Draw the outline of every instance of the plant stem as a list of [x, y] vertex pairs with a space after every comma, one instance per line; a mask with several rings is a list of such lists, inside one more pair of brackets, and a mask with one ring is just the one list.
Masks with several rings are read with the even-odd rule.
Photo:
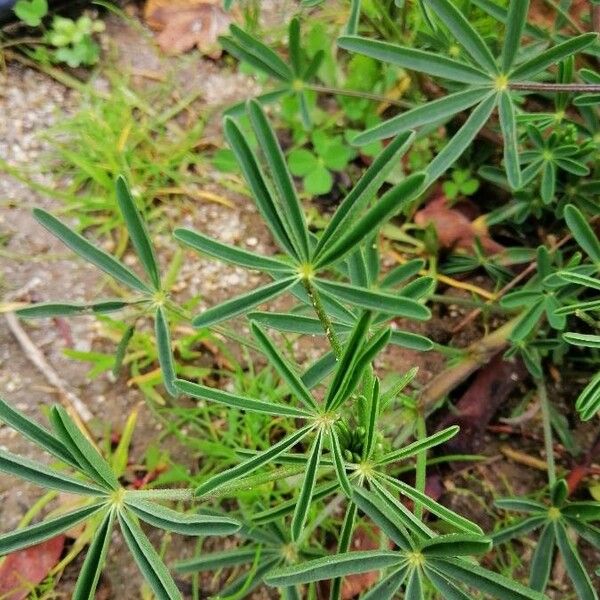
[[[427, 450], [423, 450], [416, 455], [415, 489], [425, 495], [426, 479], [427, 455]], [[424, 416], [422, 412], [419, 412], [416, 420], [416, 425], [417, 441], [421, 441], [427, 437], [426, 424]], [[414, 513], [416, 518], [421, 520], [423, 516], [423, 505], [415, 500], [414, 505]]]
[[536, 381], [542, 417], [543, 427], [544, 441], [546, 457], [549, 484], [552, 489], [556, 481], [556, 469], [554, 459], [553, 439], [551, 421], [550, 408], [545, 383], [543, 379], [537, 379]]
[[509, 82], [509, 88], [515, 90], [550, 92], [566, 92], [589, 93], [600, 93], [600, 84], [572, 84], [525, 82]]
[[320, 297], [316, 289], [308, 278], [303, 279], [303, 283], [314, 309], [328, 339], [335, 356], [339, 359], [342, 354], [342, 349], [331, 322], [323, 305]]
[[329, 95], [337, 95], [365, 99], [388, 104], [404, 108], [412, 108], [413, 104], [407, 101], [389, 98], [383, 95], [355, 90], [349, 90], [308, 83], [304, 85], [305, 89]]

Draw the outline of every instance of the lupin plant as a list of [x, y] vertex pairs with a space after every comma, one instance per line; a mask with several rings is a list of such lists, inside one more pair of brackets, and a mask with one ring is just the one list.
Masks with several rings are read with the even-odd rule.
[[[416, 401], [415, 441], [398, 447], [384, 424], [391, 404], [415, 374], [414, 369], [386, 390], [375, 363], [389, 343], [424, 352], [436, 347], [427, 337], [399, 329], [396, 319], [424, 321], [432, 314], [427, 304], [437, 284], [419, 256], [383, 274], [379, 252], [379, 231], [395, 217], [408, 214], [437, 180], [455, 163], [497, 111], [504, 158], [504, 174], [487, 174], [515, 192], [517, 201], [534, 192], [546, 206], [569, 187], [564, 176], [586, 177], [595, 145], [576, 146], [576, 140], [546, 132], [554, 121], [527, 113], [519, 104], [523, 95], [540, 92], [557, 93], [556, 110], [565, 111], [565, 94], [576, 94], [576, 105], [588, 110], [597, 101], [597, 74], [581, 70], [582, 83], [572, 84], [574, 53], [593, 48], [598, 36], [593, 32], [555, 41], [542, 50], [521, 38], [539, 39], [526, 20], [530, 2], [511, 0], [507, 11], [485, 0], [472, 2], [507, 25], [501, 52], [495, 53], [453, 1], [427, 0], [419, 3], [429, 30], [423, 49], [359, 37], [360, 1], [352, 1], [349, 20], [338, 47], [437, 78], [450, 94], [390, 118], [355, 138], [356, 145], [391, 138], [342, 200], [322, 232], [310, 231], [283, 149], [262, 105], [291, 93], [299, 98], [305, 127], [311, 127], [305, 94], [314, 84], [321, 57], [308, 61], [302, 50], [299, 20], [292, 19], [289, 29], [289, 62], [235, 25], [222, 44], [226, 50], [277, 80], [280, 87], [229, 112], [222, 127], [256, 206], [278, 249], [269, 257], [218, 241], [197, 230], [176, 228], [174, 240], [203, 255], [262, 274], [264, 284], [191, 316], [165, 286], [147, 228], [124, 178], [116, 180], [117, 203], [144, 275], [140, 275], [42, 209], [33, 211], [38, 222], [73, 250], [131, 291], [134, 296], [89, 303], [47, 302], [18, 310], [23, 319], [125, 311], [127, 318], [153, 318], [163, 383], [174, 404], [186, 398], [284, 421], [287, 429], [261, 451], [238, 450], [239, 463], [207, 476], [194, 476], [194, 490], [128, 490], [77, 424], [59, 407], [50, 410], [51, 432], [1, 402], [0, 419], [50, 453], [60, 465], [51, 469], [2, 451], [0, 469], [43, 486], [82, 496], [81, 506], [72, 511], [0, 537], [1, 555], [37, 543], [86, 520], [94, 533], [74, 597], [93, 598], [116, 521], [148, 584], [157, 598], [176, 599], [182, 596], [164, 563], [143, 532], [138, 521], [186, 535], [239, 535], [245, 540], [239, 548], [177, 562], [173, 568], [184, 573], [250, 564], [250, 568], [219, 592], [240, 597], [262, 583], [279, 588], [283, 598], [317, 597], [317, 582], [329, 579], [331, 600], [341, 599], [343, 576], [382, 571], [379, 581], [361, 597], [367, 600], [494, 597], [503, 600], [543, 600], [556, 542], [580, 598], [597, 598], [566, 530], [570, 529], [598, 546], [598, 503], [568, 502], [565, 484], [555, 476], [548, 402], [543, 381], [543, 357], [560, 343], [598, 348], [598, 335], [566, 330], [570, 313], [596, 328], [597, 300], [579, 297], [598, 288], [600, 245], [580, 208], [589, 209], [590, 201], [556, 203], [586, 257], [540, 246], [537, 252], [537, 275], [522, 288], [504, 296], [503, 308], [519, 310], [508, 355], [521, 354], [538, 384], [547, 452], [551, 501], [548, 505], [519, 499], [500, 500], [500, 507], [532, 512], [531, 517], [489, 537], [477, 525], [425, 494], [426, 452], [454, 437], [457, 426], [427, 435], [424, 415]], [[246, 344], [266, 357], [288, 394], [277, 402], [214, 388], [185, 376], [173, 357], [168, 317], [188, 320], [193, 327], [228, 334], [221, 323], [244, 317], [253, 338]], [[475, 560], [495, 544], [539, 527], [543, 528], [528, 587], [481, 566]], [[273, 486], [295, 477], [288, 499], [273, 506], [259, 506], [253, 514], [230, 507], [234, 518], [209, 510], [181, 514], [163, 503], [198, 500], [204, 505], [268, 481]], [[442, 123], [468, 108], [473, 112], [423, 171], [391, 177], [416, 138], [413, 129]], [[328, 347], [306, 371], [285, 354], [269, 331], [322, 336]], [[332, 495], [344, 509], [335, 552], [314, 545], [320, 522], [312, 517], [315, 506]], [[380, 549], [351, 552], [352, 536], [362, 518], [380, 539]], [[583, 420], [598, 412], [600, 383], [596, 375], [576, 404]], [[397, 477], [398, 462], [416, 458], [414, 484]], [[294, 304], [286, 313], [261, 310], [261, 305], [284, 295]], [[259, 151], [251, 147], [236, 118], [242, 113], [248, 117]], [[121, 364], [134, 329], [130, 326], [116, 349], [115, 369]], [[559, 341], [537, 335], [545, 322], [563, 335]], [[555, 63], [561, 63], [557, 84], [540, 81]], [[486, 262], [480, 243], [474, 261]], [[490, 274], [511, 275], [489, 264]], [[524, 189], [535, 181], [540, 193]]]

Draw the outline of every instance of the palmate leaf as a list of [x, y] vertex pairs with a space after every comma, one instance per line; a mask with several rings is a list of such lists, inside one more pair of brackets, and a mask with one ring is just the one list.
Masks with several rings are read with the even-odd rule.
[[158, 600], [182, 600], [182, 596], [165, 565], [160, 557], [140, 527], [130, 515], [127, 510], [121, 510], [118, 514], [119, 524], [124, 538], [141, 572]]
[[83, 237], [70, 229], [55, 217], [42, 209], [34, 208], [33, 214], [37, 221], [72, 250], [86, 260], [90, 262], [125, 285], [145, 294], [151, 294], [150, 288], [144, 283], [131, 271], [120, 262], [108, 254], [99, 249]]
[[259, 305], [278, 296], [290, 288], [298, 282], [298, 277], [288, 277], [273, 282], [210, 308], [193, 318], [192, 323], [194, 327], [199, 328], [207, 327], [242, 314]]
[[155, 254], [154, 249], [150, 241], [146, 227], [139, 213], [132, 196], [127, 183], [123, 176], [118, 176], [116, 183], [116, 193], [118, 205], [123, 216], [132, 242], [138, 256], [155, 290], [159, 290], [161, 286], [160, 277]]
[[261, 256], [245, 250], [219, 242], [198, 232], [189, 229], [177, 228], [173, 234], [176, 239], [199, 252], [230, 264], [269, 273], [289, 273], [293, 270], [290, 265], [273, 258]]
[[100, 502], [99, 502], [79, 508], [59, 516], [12, 532], [0, 535], [0, 556], [25, 548], [32, 546], [66, 531], [104, 509], [106, 505]]

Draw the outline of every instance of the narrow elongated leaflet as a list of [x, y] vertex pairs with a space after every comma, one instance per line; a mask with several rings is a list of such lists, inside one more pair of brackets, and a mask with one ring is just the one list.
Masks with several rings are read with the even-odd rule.
[[363, 596], [362, 596], [361, 600], [392, 600], [397, 597], [397, 592], [404, 581], [409, 571], [408, 563], [404, 563], [399, 569], [395, 570], [382, 579]]
[[508, 73], [512, 66], [518, 51], [522, 34], [527, 20], [527, 15], [529, 7], [529, 0], [522, 0], [515, 2], [510, 2], [508, 10], [506, 30], [502, 46], [501, 59], [501, 69], [502, 73]]
[[19, 317], [28, 318], [45, 318], [61, 316], [70, 316], [85, 313], [89, 311], [101, 314], [121, 310], [131, 303], [119, 300], [107, 300], [96, 303], [65, 303], [51, 302], [39, 303], [23, 308], [17, 310], [16, 313]]
[[202, 253], [230, 264], [260, 271], [267, 272], [291, 272], [292, 268], [288, 264], [273, 258], [266, 257], [226, 244], [217, 241], [196, 231], [183, 228], [176, 228], [173, 234], [175, 238], [190, 247]]
[[405, 594], [404, 596], [405, 600], [424, 600], [423, 593], [423, 583], [422, 585], [420, 570], [416, 568], [414, 568], [409, 572]]
[[477, 31], [473, 27], [459, 9], [449, 0], [428, 0], [428, 4], [436, 16], [442, 20], [455, 37], [457, 42], [463, 47], [472, 58], [476, 64], [489, 73], [498, 73], [498, 68], [495, 60], [489, 48]]
[[259, 102], [250, 100], [248, 104], [248, 112], [256, 135], [270, 169], [272, 177], [281, 199], [283, 216], [288, 222], [290, 237], [295, 241], [298, 254], [304, 260], [308, 260], [308, 231], [303, 211], [301, 206], [287, 165], [282, 151], [274, 132], [267, 119]]
[[70, 229], [55, 217], [42, 209], [34, 208], [33, 214], [37, 221], [77, 254], [127, 286], [146, 294], [151, 292], [150, 288], [144, 283], [131, 271], [120, 262], [108, 254], [99, 249], [83, 237]]
[[390, 338], [390, 343], [402, 347], [424, 352], [433, 349], [434, 345], [431, 340], [423, 336], [409, 332], [397, 330], [392, 330]]
[[[321, 49], [315, 53], [315, 54], [309, 62], [302, 76], [302, 79], [307, 82], [308, 82], [316, 75], [322, 64], [325, 57], [325, 51]], [[258, 99], [256, 96], [254, 99]]]
[[482, 568], [471, 562], [461, 559], [443, 558], [445, 559], [430, 559], [430, 565], [447, 577], [454, 579], [473, 587], [500, 600], [547, 600], [543, 594], [533, 591], [517, 582], [508, 578]]
[[43, 541], [56, 536], [93, 516], [93, 515], [106, 507], [103, 503], [96, 503], [69, 512], [45, 521], [16, 530], [6, 534], [0, 535], [0, 557], [12, 552], [35, 545]]
[[254, 457], [242, 463], [213, 476], [199, 486], [195, 491], [196, 496], [204, 496], [219, 486], [226, 482], [231, 482], [252, 472], [271, 461], [284, 452], [292, 447], [307, 435], [312, 428], [312, 424], [303, 428], [293, 434], [286, 437], [272, 446], [268, 449], [258, 454]]
[[537, 542], [532, 558], [529, 576], [529, 586], [534, 590], [542, 592], [546, 589], [550, 575], [554, 557], [555, 537], [554, 528], [551, 522], [546, 522], [545, 526], [542, 530]]
[[93, 484], [78, 480], [63, 474], [35, 461], [1, 450], [0, 451], [0, 471], [11, 474], [45, 488], [54, 489], [73, 494], [90, 495], [103, 495], [107, 493], [107, 490]]
[[367, 236], [376, 232], [378, 228], [401, 210], [421, 189], [426, 177], [424, 173], [414, 173], [390, 190], [355, 223], [351, 227], [349, 231], [343, 235], [325, 251], [318, 258], [315, 263], [316, 268], [321, 268], [337, 261], [355, 248], [357, 244]]
[[76, 457], [87, 475], [94, 477], [97, 482], [106, 484], [114, 490], [118, 489], [120, 485], [116, 477], [111, 469], [99, 452], [82, 433], [69, 416], [66, 411], [61, 405], [52, 407], [50, 415], [53, 426], [58, 436], [67, 447], [71, 454]]
[[529, 334], [537, 325], [545, 309], [545, 305], [543, 300], [531, 304], [523, 313], [521, 317], [514, 327], [510, 335], [511, 341], [516, 342], [520, 341], [526, 338]]
[[[267, 312], [259, 311], [254, 311], [247, 314], [247, 318], [264, 326], [270, 327], [279, 331], [304, 334], [309, 335], [324, 335], [323, 327], [318, 318], [286, 313]], [[342, 325], [335, 322], [334, 329], [349, 329], [349, 325]]]
[[299, 77], [302, 69], [302, 54], [300, 42], [300, 23], [298, 18], [295, 17], [291, 19], [288, 30], [288, 45], [291, 64], [294, 76]]
[[329, 432], [331, 444], [331, 450], [333, 458], [337, 477], [339, 484], [346, 496], [350, 497], [352, 494], [352, 489], [347, 475], [345, 462], [337, 433], [334, 426], [330, 428]]
[[176, 373], [171, 345], [171, 338], [166, 315], [163, 307], [159, 306], [156, 310], [155, 321], [155, 333], [157, 344], [158, 358], [161, 369], [164, 387], [171, 397], [177, 397], [177, 390], [173, 383], [176, 378]]
[[133, 245], [138, 256], [155, 290], [159, 290], [161, 286], [160, 277], [155, 254], [154, 249], [152, 245], [145, 225], [136, 206], [125, 178], [121, 175], [119, 175], [116, 182], [116, 193], [118, 205], [122, 214]]
[[363, 459], [369, 459], [373, 449], [375, 437], [377, 419], [379, 418], [380, 406], [380, 387], [379, 380], [375, 377], [369, 409], [369, 417], [366, 430], [365, 439], [363, 446]]
[[115, 510], [109, 508], [95, 532], [84, 562], [79, 573], [76, 586], [72, 596], [72, 600], [94, 600], [96, 597], [96, 589], [105, 561], [112, 533], [115, 516]]
[[348, 34], [356, 34], [358, 27], [360, 19], [361, 5], [361, 0], [351, 0], [350, 12], [347, 24], [346, 23], [345, 32]]
[[519, 189], [522, 184], [522, 179], [519, 161], [518, 140], [515, 112], [514, 106], [509, 92], [500, 92], [498, 106], [500, 123], [504, 141], [504, 160], [507, 176], [509, 183], [513, 189]]
[[572, 542], [569, 538], [567, 531], [563, 523], [559, 520], [554, 520], [553, 525], [557, 544], [559, 549], [568, 573], [577, 593], [577, 598], [581, 600], [598, 600], [598, 596], [595, 590], [586, 568], [583, 564]]
[[[338, 542], [337, 553], [349, 551], [357, 513], [358, 510], [356, 504], [350, 502], [347, 506]], [[331, 580], [331, 587], [330, 600], [341, 600], [342, 583], [343, 578], [339, 577]]]
[[418, 440], [399, 449], [391, 452], [378, 459], [376, 463], [382, 465], [406, 459], [428, 449], [444, 443], [456, 435], [460, 429], [458, 426], [451, 426], [422, 440]]
[[446, 600], [471, 600], [471, 596], [469, 596], [440, 572], [431, 568], [426, 563], [424, 570], [425, 575], [435, 588], [441, 595], [440, 597]]
[[[504, 8], [492, 0], [471, 0], [474, 5], [480, 8], [489, 15], [500, 22], [506, 24], [508, 20], [508, 11]], [[534, 39], [547, 39], [547, 32], [533, 25], [526, 23], [525, 26], [525, 31], [527, 35]]]
[[237, 532], [240, 528], [240, 523], [232, 519], [222, 516], [195, 514], [184, 514], [161, 505], [138, 498], [129, 497], [126, 502], [129, 509], [140, 519], [154, 526], [167, 531], [172, 531], [183, 535], [194, 536], [217, 535], [230, 535]]
[[431, 314], [428, 308], [416, 301], [396, 294], [361, 288], [347, 284], [320, 279], [315, 279], [316, 286], [356, 306], [360, 306], [367, 309], [410, 318], [417, 320], [426, 320], [430, 318]]
[[600, 335], [583, 334], [572, 332], [568, 332], [562, 335], [564, 340], [574, 345], [593, 348], [600, 348]]
[[337, 39], [338, 46], [346, 50], [368, 56], [377, 60], [421, 73], [461, 82], [479, 85], [491, 84], [491, 78], [489, 74], [482, 70], [465, 63], [449, 58], [440, 54], [413, 48], [405, 47], [390, 43], [351, 35], [343, 35]]
[[404, 297], [410, 298], [415, 300], [419, 300], [433, 292], [435, 288], [436, 282], [435, 278], [427, 276], [422, 276], [410, 282], [399, 290], [399, 294]]
[[[255, 100], [259, 102], [264, 106], [274, 103], [282, 97], [289, 94], [289, 88], [287, 87], [277, 89], [254, 97]], [[223, 117], [228, 117], [239, 118], [246, 115], [246, 108], [247, 100], [236, 103], [226, 108], [223, 112]]]
[[428, 557], [465, 556], [477, 554], [482, 554], [490, 550], [492, 546], [492, 540], [479, 535], [457, 534], [445, 534], [424, 542], [421, 546], [421, 552]]
[[524, 62], [515, 68], [510, 74], [510, 81], [516, 81], [525, 80], [539, 73], [549, 67], [559, 62], [569, 56], [581, 51], [597, 40], [597, 33], [585, 33], [558, 44], [540, 53], [538, 53], [532, 58]]
[[392, 269], [382, 280], [380, 284], [381, 289], [394, 286], [418, 274], [425, 266], [425, 261], [419, 258], [411, 260]]
[[[251, 327], [252, 332], [260, 346], [262, 351], [267, 357], [271, 363], [290, 388], [295, 397], [301, 401], [309, 410], [314, 411], [318, 410], [318, 406], [310, 391], [295, 372], [290, 364], [279, 352], [266, 334], [256, 323], [252, 322]], [[298, 411], [306, 415], [306, 411]]]
[[363, 551], [349, 552], [325, 557], [273, 570], [265, 578], [266, 583], [273, 586], [283, 586], [296, 585], [316, 581], [388, 568], [401, 562], [401, 556], [397, 552], [385, 551]]
[[257, 587], [263, 583], [264, 575], [270, 571], [275, 566], [281, 562], [280, 557], [272, 558], [268, 555], [265, 560], [262, 560], [262, 556], [253, 564], [248, 572], [243, 572], [230, 583], [223, 588], [219, 590], [221, 597], [226, 598], [234, 598], [242, 596], [247, 596], [253, 592]]
[[0, 420], [16, 431], [60, 460], [72, 466], [78, 467], [78, 463], [62, 442], [46, 429], [26, 417], [20, 412], [11, 407], [7, 402], [0, 397]]
[[223, 124], [224, 134], [236, 157], [241, 170], [252, 192], [252, 197], [260, 213], [280, 247], [293, 258], [299, 258], [287, 232], [283, 224], [282, 218], [268, 188], [264, 175], [253, 152], [244, 136], [235, 122], [231, 118], [225, 117]]
[[[177, 572], [184, 573], [191, 573], [212, 570], [239, 565], [247, 563], [252, 563], [259, 551], [257, 547], [240, 548], [207, 554], [201, 554], [193, 558], [175, 563], [174, 568]], [[264, 555], [264, 550], [262, 550], [260, 555]]]
[[243, 48], [257, 58], [271, 69], [273, 73], [277, 73], [279, 79], [290, 81], [293, 79], [293, 74], [289, 66], [272, 50], [267, 46], [234, 24], [230, 25], [230, 33]]
[[428, 177], [427, 182], [431, 183], [435, 181], [451, 166], [456, 162], [473, 140], [478, 133], [488, 120], [496, 104], [496, 93], [492, 92], [482, 98], [480, 103], [473, 111], [465, 123], [436, 156], [426, 169]]
[[127, 328], [123, 334], [115, 352], [115, 358], [112, 370], [113, 375], [116, 377], [119, 373], [124, 360], [127, 348], [132, 338], [135, 331], [135, 326], [133, 325]]
[[143, 576], [158, 600], [182, 600], [182, 596], [164, 563], [140, 527], [130, 515], [127, 510], [122, 510], [117, 513], [122, 534]]
[[325, 354], [314, 362], [303, 374], [301, 378], [305, 385], [310, 389], [314, 388], [324, 380], [336, 367], [337, 363], [335, 354], [331, 351]]
[[489, 88], [477, 87], [460, 91], [411, 109], [362, 132], [352, 140], [352, 144], [360, 146], [393, 136], [432, 122], [442, 121], [482, 101], [490, 93]]
[[239, 315], [269, 300], [274, 298], [293, 286], [298, 281], [298, 277], [291, 277], [278, 280], [247, 293], [217, 305], [207, 310], [193, 318], [192, 322], [193, 326], [198, 328], [207, 327]]
[[547, 507], [540, 503], [531, 500], [520, 498], [502, 498], [495, 501], [495, 505], [501, 509], [528, 513], [534, 514], [539, 513], [544, 513], [547, 511]]
[[398, 547], [407, 552], [413, 549], [412, 542], [406, 531], [399, 522], [398, 517], [374, 494], [362, 488], [354, 486], [353, 490], [352, 499], [362, 511], [368, 515], [373, 521]]
[[406, 131], [393, 139], [377, 156], [335, 211], [320, 238], [314, 253], [315, 260], [324, 249], [336, 240], [344, 231], [346, 226], [349, 226], [355, 217], [375, 195], [391, 171], [408, 149], [415, 136], [414, 132]]
[[292, 541], [298, 541], [303, 531], [311, 504], [321, 457], [323, 441], [323, 429], [319, 428], [318, 432], [308, 456], [306, 469], [304, 478], [291, 524], [291, 537]]
[[570, 204], [565, 207], [564, 214], [567, 224], [573, 236], [581, 247], [596, 264], [600, 266], [600, 240], [598, 240], [589, 224], [581, 212], [574, 205]]
[[218, 403], [227, 406], [244, 410], [251, 412], [276, 416], [284, 416], [296, 418], [307, 418], [311, 416], [311, 413], [294, 407], [254, 399], [237, 395], [214, 388], [179, 379], [175, 379], [174, 385], [177, 390], [183, 393], [193, 397]]

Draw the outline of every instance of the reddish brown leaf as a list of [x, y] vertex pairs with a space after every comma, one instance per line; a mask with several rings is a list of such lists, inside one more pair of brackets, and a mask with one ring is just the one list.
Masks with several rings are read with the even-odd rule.
[[32, 587], [39, 584], [45, 579], [49, 572], [58, 562], [62, 553], [65, 541], [65, 535], [60, 535], [32, 547], [9, 554], [0, 565], [0, 597], [4, 600], [22, 600], [27, 598]]

